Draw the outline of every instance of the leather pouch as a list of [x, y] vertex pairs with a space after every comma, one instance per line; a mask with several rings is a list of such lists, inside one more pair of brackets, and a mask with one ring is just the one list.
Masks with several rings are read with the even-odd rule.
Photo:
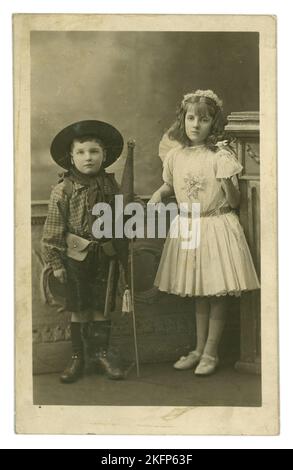
[[86, 257], [88, 253], [88, 249], [89, 245], [91, 242], [81, 237], [71, 233], [67, 233], [66, 237], [67, 249], [66, 253], [68, 257], [78, 261], [83, 261]]

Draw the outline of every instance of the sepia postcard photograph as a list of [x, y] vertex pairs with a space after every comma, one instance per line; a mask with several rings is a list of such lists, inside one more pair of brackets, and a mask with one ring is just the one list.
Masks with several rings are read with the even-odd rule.
[[15, 236], [16, 433], [24, 434], [277, 435], [279, 431], [278, 369], [276, 137], [276, 18], [268, 15], [129, 15], [15, 14], [13, 20], [14, 82]]

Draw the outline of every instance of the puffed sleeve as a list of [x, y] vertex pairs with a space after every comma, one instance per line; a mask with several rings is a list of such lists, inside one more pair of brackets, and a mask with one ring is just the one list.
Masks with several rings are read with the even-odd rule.
[[224, 150], [224, 149], [217, 152], [216, 177], [217, 179], [233, 177], [241, 172], [243, 168], [232, 151]]
[[159, 144], [159, 152], [158, 150], [159, 156], [164, 163], [164, 161], [170, 151], [176, 148], [181, 146], [181, 145], [178, 141], [170, 139], [168, 135], [168, 130], [163, 136]]
[[177, 152], [177, 149], [172, 149], [174, 150], [169, 151], [163, 163], [163, 175], [162, 175], [164, 183], [166, 183], [170, 186], [173, 187], [173, 177], [174, 159]]

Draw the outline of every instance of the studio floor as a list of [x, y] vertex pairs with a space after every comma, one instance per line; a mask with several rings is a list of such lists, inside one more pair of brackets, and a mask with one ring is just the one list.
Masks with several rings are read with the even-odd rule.
[[194, 375], [193, 370], [185, 371], [177, 371], [173, 369], [171, 363], [163, 363], [159, 364], [141, 364], [140, 377], [137, 377], [135, 367], [130, 368], [126, 380], [120, 381], [108, 380], [104, 375], [86, 375], [74, 384], [62, 384], [59, 380], [59, 374], [43, 374], [34, 376], [34, 405], [57, 405], [138, 406], [223, 406], [252, 407], [261, 406], [261, 377], [257, 375], [252, 375], [235, 371], [232, 365], [224, 365], [212, 376], [201, 378]]

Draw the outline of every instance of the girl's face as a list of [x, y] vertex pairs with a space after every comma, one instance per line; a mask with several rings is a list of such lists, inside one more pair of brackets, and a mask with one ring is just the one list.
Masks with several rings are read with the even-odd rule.
[[192, 145], [196, 145], [204, 143], [204, 142], [209, 135], [212, 127], [213, 119], [207, 112], [198, 112], [201, 110], [195, 105], [190, 104], [186, 111], [185, 120], [185, 132], [190, 141]]
[[75, 167], [82, 173], [89, 175], [96, 174], [100, 169], [104, 160], [105, 156], [105, 151], [99, 143], [94, 140], [89, 140], [82, 142], [77, 141], [79, 140], [74, 140], [72, 145], [71, 154], [72, 160]]

